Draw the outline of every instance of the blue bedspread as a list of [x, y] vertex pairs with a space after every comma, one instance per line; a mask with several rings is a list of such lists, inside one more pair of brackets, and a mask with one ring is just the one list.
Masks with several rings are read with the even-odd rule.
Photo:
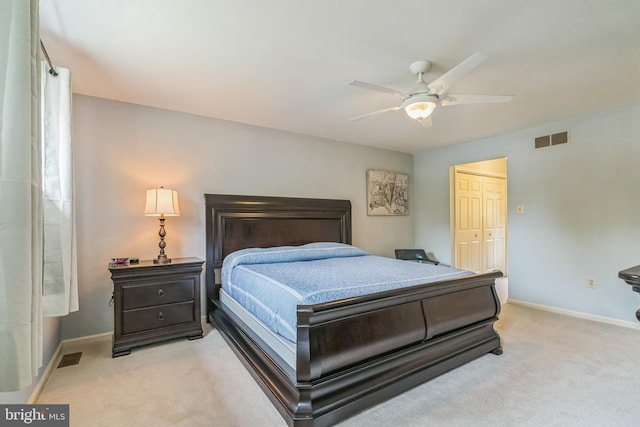
[[448, 279], [473, 274], [468, 271], [429, 264], [422, 264], [375, 256], [350, 245], [324, 242], [294, 247], [290, 246], [263, 249], [255, 248], [240, 250], [225, 257], [222, 269], [222, 286], [225, 291], [276, 333], [292, 341], [296, 342], [296, 306], [324, 302]]

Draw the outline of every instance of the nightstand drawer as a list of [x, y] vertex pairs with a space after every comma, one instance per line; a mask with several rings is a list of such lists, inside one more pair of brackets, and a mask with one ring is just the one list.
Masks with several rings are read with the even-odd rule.
[[122, 301], [124, 310], [146, 307], [177, 302], [194, 300], [195, 290], [194, 292], [195, 284], [193, 279], [185, 279], [151, 285], [148, 284], [122, 287]]
[[123, 324], [123, 334], [127, 334], [165, 327], [183, 323], [194, 322], [194, 304], [192, 300], [191, 302], [185, 302], [139, 309], [125, 311], [122, 315]]

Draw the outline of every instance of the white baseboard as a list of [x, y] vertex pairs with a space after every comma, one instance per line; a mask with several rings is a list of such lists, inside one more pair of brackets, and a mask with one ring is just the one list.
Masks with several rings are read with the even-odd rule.
[[113, 334], [113, 332], [106, 332], [104, 333], [103, 333], [91, 335], [80, 337], [68, 339], [63, 340], [62, 342], [65, 346], [66, 345], [73, 343], [91, 340], [103, 338], [107, 336], [111, 337]]
[[34, 388], [28, 400], [27, 404], [35, 404], [37, 401], [42, 390], [53, 370], [57, 361], [62, 355], [63, 341], [61, 341], [58, 345], [41, 376], [38, 382]]
[[519, 305], [541, 310], [583, 319], [624, 327], [632, 329], [640, 330], [640, 324], [628, 321], [592, 314], [586, 313], [554, 307], [512, 299], [508, 299], [508, 303], [516, 305]]

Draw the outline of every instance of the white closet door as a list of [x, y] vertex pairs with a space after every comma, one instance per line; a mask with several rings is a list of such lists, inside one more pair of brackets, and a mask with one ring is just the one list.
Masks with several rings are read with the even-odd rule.
[[459, 268], [481, 273], [483, 267], [482, 212], [482, 177], [463, 173], [456, 173], [455, 184], [455, 190], [456, 222], [455, 226], [456, 244], [456, 266]]
[[498, 270], [506, 274], [506, 179], [498, 178], [455, 172], [455, 267], [472, 271], [477, 273]]
[[484, 215], [483, 220], [484, 260], [484, 271], [489, 271], [500, 270], [506, 273], [505, 268], [506, 255], [505, 251], [506, 243], [505, 239], [506, 233], [505, 209], [506, 187], [504, 178], [483, 177], [483, 207]]

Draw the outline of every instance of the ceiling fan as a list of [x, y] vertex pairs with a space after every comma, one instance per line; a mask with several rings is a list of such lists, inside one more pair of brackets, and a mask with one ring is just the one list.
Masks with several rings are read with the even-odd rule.
[[496, 103], [509, 102], [514, 96], [500, 95], [483, 95], [455, 94], [447, 92], [451, 85], [478, 66], [488, 57], [484, 54], [477, 52], [431, 83], [424, 82], [423, 74], [431, 68], [431, 62], [426, 60], [414, 62], [410, 67], [411, 72], [418, 75], [416, 84], [409, 91], [404, 92], [389, 88], [355, 80], [349, 83], [349, 85], [386, 93], [390, 93], [401, 97], [402, 101], [400, 105], [364, 114], [350, 119], [352, 121], [366, 117], [396, 110], [404, 109], [410, 117], [417, 120], [425, 127], [431, 127], [431, 114], [438, 105], [444, 106], [480, 103]]

